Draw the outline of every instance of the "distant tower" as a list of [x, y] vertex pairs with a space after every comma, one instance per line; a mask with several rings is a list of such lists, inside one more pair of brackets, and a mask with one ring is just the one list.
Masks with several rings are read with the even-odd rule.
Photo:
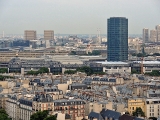
[[25, 30], [24, 33], [24, 40], [36, 40], [37, 39], [37, 35], [35, 30]]
[[150, 41], [153, 42], [157, 42], [157, 31], [155, 30], [150, 30]]
[[150, 41], [149, 40], [149, 29], [148, 28], [144, 28], [143, 31], [143, 43]]
[[52, 30], [44, 30], [44, 40], [54, 40], [54, 31]]
[[107, 60], [110, 61], [124, 61], [128, 60], [128, 19], [124, 17], [112, 17], [107, 20], [107, 41], [108, 39], [107, 46]]
[[101, 44], [101, 39], [100, 32], [100, 28], [98, 28], [97, 31], [97, 42]]
[[160, 25], [158, 25], [156, 26], [157, 36], [157, 42], [159, 42], [160, 40]]

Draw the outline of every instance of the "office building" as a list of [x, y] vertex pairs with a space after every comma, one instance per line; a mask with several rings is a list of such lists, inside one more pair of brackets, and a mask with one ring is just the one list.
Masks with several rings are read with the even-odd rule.
[[37, 38], [36, 31], [34, 30], [25, 30], [24, 33], [24, 40], [36, 40]]
[[153, 42], [157, 42], [157, 31], [155, 30], [150, 30], [150, 41]]
[[128, 60], [128, 19], [124, 17], [112, 17], [108, 19], [107, 36], [108, 40], [107, 45], [108, 45], [107, 50], [107, 57], [108, 55], [107, 60], [110, 61], [124, 61]]
[[44, 30], [44, 40], [54, 40], [54, 31], [52, 30]]
[[149, 40], [149, 29], [148, 28], [144, 28], [143, 31], [143, 43], [150, 41]]
[[157, 42], [159, 42], [160, 40], [160, 25], [158, 25], [156, 26], [157, 34]]

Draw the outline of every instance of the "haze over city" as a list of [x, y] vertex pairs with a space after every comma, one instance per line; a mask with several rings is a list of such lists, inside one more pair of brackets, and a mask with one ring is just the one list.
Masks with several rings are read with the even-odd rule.
[[160, 120], [160, 6], [160, 0], [0, 0], [0, 120]]
[[37, 30], [38, 33], [42, 34], [44, 29], [54, 29], [55, 33], [68, 34], [94, 34], [97, 32], [97, 28], [100, 28], [102, 34], [106, 34], [107, 22], [107, 18], [116, 16], [117, 17], [124, 17], [128, 18], [129, 22], [129, 34], [142, 34], [142, 28], [146, 27], [150, 29], [154, 29], [155, 25], [159, 24], [160, 16], [160, 1], [158, 0], [0, 0], [0, 31], [5, 31], [6, 34], [23, 34], [24, 30], [29, 29]]

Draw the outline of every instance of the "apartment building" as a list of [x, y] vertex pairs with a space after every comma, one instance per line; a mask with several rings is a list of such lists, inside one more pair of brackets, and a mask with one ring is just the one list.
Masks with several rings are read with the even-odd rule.
[[150, 30], [150, 41], [153, 42], [157, 42], [157, 31], [155, 30]]
[[37, 38], [36, 31], [34, 30], [25, 30], [24, 33], [24, 40], [36, 40]]
[[54, 31], [52, 30], [44, 30], [44, 40], [54, 40]]
[[[18, 101], [18, 106], [17, 106], [19, 109], [19, 113], [18, 111], [17, 115], [19, 119], [17, 120], [21, 119], [19, 120], [30, 120], [30, 116], [33, 114], [32, 107], [32, 100], [27, 98], [20, 98]], [[29, 94], [28, 98], [30, 96]]]
[[149, 99], [145, 99], [145, 110], [144, 111], [147, 118], [151, 117], [155, 117], [159, 118], [160, 116], [160, 98], [147, 98]]
[[91, 83], [94, 84], [98, 84], [103, 85], [101, 84], [106, 85], [110, 85], [123, 84], [124, 83], [124, 79], [122, 78], [116, 78], [110, 77], [112, 78], [101, 77], [103, 78], [97, 77], [95, 77], [93, 78]]
[[83, 100], [79, 99], [58, 99], [60, 100], [55, 100], [54, 103], [54, 107], [53, 111], [54, 109], [54, 114], [58, 113], [59, 112], [63, 113], [68, 114], [71, 116], [71, 120], [76, 120], [76, 117], [85, 117], [85, 104], [86, 104]]
[[149, 41], [149, 29], [148, 28], [144, 28], [143, 31], [143, 41], [144, 43]]
[[[128, 100], [128, 111], [131, 115], [136, 109], [137, 108], [139, 107], [143, 110], [141, 111], [145, 111], [145, 101], [141, 98], [132, 98]], [[145, 114], [146, 114], [146, 113], [145, 112]]]
[[18, 120], [19, 110], [18, 112], [17, 101], [18, 99], [16, 95], [9, 95], [7, 100], [6, 101], [6, 109], [5, 109], [7, 113], [9, 116], [10, 118], [11, 116], [12, 120]]
[[33, 103], [32, 104], [33, 110], [34, 112], [48, 110], [51, 115], [53, 115], [53, 111], [52, 111], [54, 106], [53, 101], [53, 97], [52, 99], [51, 95], [43, 93], [36, 93], [34, 98], [33, 99]]
[[160, 25], [158, 25], [154, 28], [156, 28], [157, 34], [157, 42], [159, 42], [160, 40]]

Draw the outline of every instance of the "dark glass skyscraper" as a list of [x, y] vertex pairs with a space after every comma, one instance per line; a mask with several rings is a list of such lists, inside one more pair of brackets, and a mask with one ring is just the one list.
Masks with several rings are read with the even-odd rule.
[[110, 61], [124, 61], [128, 60], [128, 19], [123, 17], [112, 17], [108, 19], [107, 24], [107, 40], [108, 38], [107, 46], [108, 44], [107, 49], [107, 60]]

